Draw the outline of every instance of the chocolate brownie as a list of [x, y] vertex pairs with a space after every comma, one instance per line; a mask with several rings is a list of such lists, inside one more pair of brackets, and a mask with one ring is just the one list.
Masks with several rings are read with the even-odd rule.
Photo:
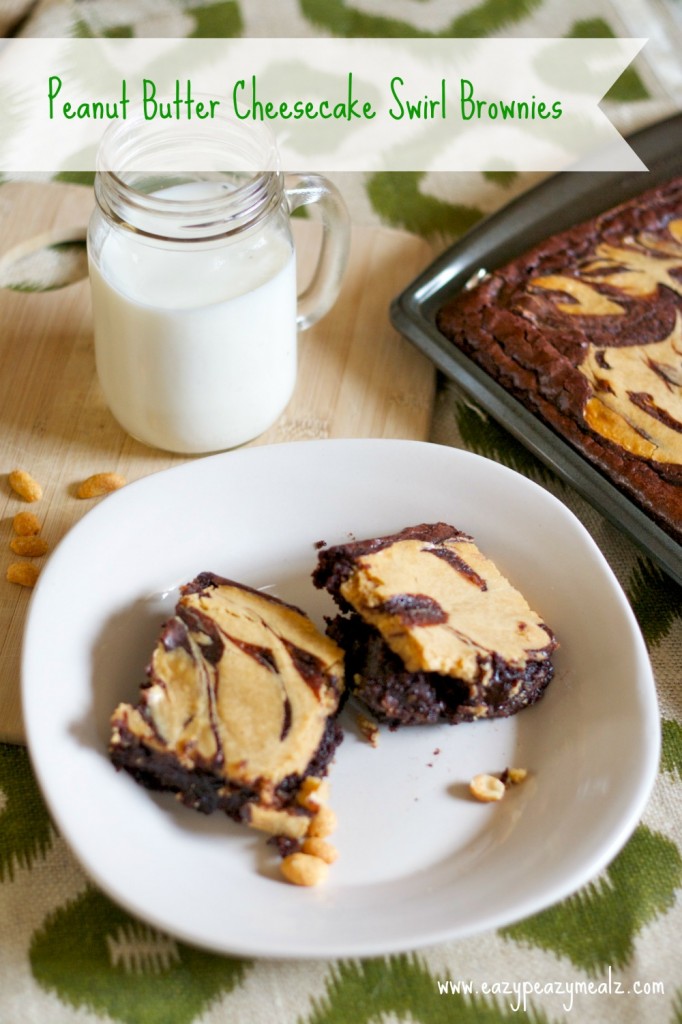
[[119, 704], [112, 717], [110, 760], [148, 788], [174, 791], [185, 805], [207, 813], [220, 809], [233, 819], [277, 835], [298, 839], [306, 833], [311, 813], [300, 796], [310, 788], [304, 780], [323, 777], [343, 733], [335, 720], [344, 695], [343, 653], [333, 641], [320, 633], [303, 611], [276, 598], [211, 573], [203, 573], [183, 588], [173, 617], [163, 625], [137, 705]]
[[484, 278], [477, 287], [459, 294], [439, 311], [437, 322], [442, 333], [572, 445], [677, 540], [682, 542], [682, 178], [678, 178], [554, 237]]
[[489, 559], [483, 555], [469, 535], [445, 523], [409, 526], [396, 534], [329, 547], [320, 552], [313, 580], [317, 587], [327, 589], [344, 614], [329, 621], [328, 633], [346, 652], [346, 676], [350, 690], [380, 720], [393, 727], [446, 720], [452, 723], [513, 714], [539, 698], [553, 676], [551, 656], [557, 645], [553, 633]]

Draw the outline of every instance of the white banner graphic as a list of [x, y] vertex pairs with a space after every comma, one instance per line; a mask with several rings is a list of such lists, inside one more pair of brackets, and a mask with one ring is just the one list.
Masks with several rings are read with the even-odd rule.
[[[107, 124], [139, 117], [157, 129], [161, 121], [181, 138], [189, 127], [218, 131], [225, 115], [238, 122], [267, 124], [274, 135], [283, 169], [319, 171], [626, 170], [646, 169], [599, 107], [600, 100], [646, 42], [641, 39], [192, 39], [20, 39], [8, 41], [0, 52], [0, 173], [93, 171], [98, 143]], [[196, 153], [187, 149], [187, 170], [199, 171]]]

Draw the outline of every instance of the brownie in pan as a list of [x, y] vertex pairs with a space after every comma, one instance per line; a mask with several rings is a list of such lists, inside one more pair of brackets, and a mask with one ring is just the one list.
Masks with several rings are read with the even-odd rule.
[[682, 178], [677, 178], [549, 239], [484, 278], [475, 288], [461, 292], [438, 311], [438, 330], [585, 457], [678, 542], [682, 542]]

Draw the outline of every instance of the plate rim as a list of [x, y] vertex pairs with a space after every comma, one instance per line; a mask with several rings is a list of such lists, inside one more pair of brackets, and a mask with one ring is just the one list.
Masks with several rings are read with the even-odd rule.
[[[123, 492], [139, 485], [149, 486], [156, 477], [182, 476], [198, 465], [214, 464], [235, 458], [269, 457], [263, 453], [303, 447], [368, 446], [437, 450], [448, 453], [447, 458], [488, 464], [504, 475], [515, 478], [531, 489], [540, 492], [549, 503], [560, 508], [575, 524], [593, 556], [597, 556], [631, 628], [633, 640], [647, 670], [645, 683], [638, 676], [637, 691], [645, 685], [652, 698], [649, 719], [642, 731], [647, 740], [639, 790], [607, 842], [603, 842], [598, 856], [589, 857], [566, 878], [563, 886], [554, 884], [548, 900], [546, 887], [517, 906], [513, 916], [503, 910], [485, 911], [475, 925], [451, 926], [415, 936], [407, 945], [403, 937], [392, 941], [362, 943], [362, 938], [347, 944], [322, 949], [302, 943], [294, 952], [258, 943], [241, 943], [232, 939], [220, 944], [204, 940], [193, 927], [184, 929], [126, 899], [125, 895], [89, 862], [85, 865], [78, 844], [73, 843], [63, 819], [61, 807], [55, 807], [46, 777], [47, 769], [43, 754], [37, 750], [27, 675], [30, 659], [29, 642], [34, 625], [34, 611], [51, 577], [46, 571], [44, 586], [39, 580], [30, 601], [21, 653], [21, 684], [22, 704], [30, 758], [47, 806], [67, 844], [86, 874], [114, 901], [135, 916], [193, 945], [225, 955], [268, 958], [280, 960], [389, 955], [510, 925], [567, 897], [596, 875], [615, 857], [635, 828], [649, 799], [657, 776], [660, 747], [660, 716], [655, 681], [647, 648], [635, 616], [615, 574], [596, 542], [577, 516], [555, 495], [530, 478], [488, 458], [465, 450], [423, 441], [373, 438], [335, 438], [265, 445], [212, 455], [142, 477], [108, 498], [108, 515], [117, 504], [129, 500]], [[54, 549], [49, 562], [61, 551], [66, 553], [81, 522], [94, 522], [101, 514], [102, 502], [85, 514]]]

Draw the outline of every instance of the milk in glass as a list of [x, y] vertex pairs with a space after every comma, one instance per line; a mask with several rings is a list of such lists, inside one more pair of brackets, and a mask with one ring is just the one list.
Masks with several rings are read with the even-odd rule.
[[[131, 435], [149, 445], [188, 455], [225, 450], [252, 440], [274, 423], [286, 406], [295, 385], [297, 330], [304, 330], [326, 313], [337, 296], [348, 253], [348, 216], [338, 190], [320, 175], [282, 175], [273, 135], [261, 126], [238, 123], [223, 112], [210, 121], [148, 123], [140, 112], [131, 119], [108, 126], [97, 154], [96, 205], [87, 231], [97, 372], [109, 409]], [[309, 286], [297, 298], [290, 214], [297, 207], [314, 204], [325, 227], [317, 265]]]
[[[239, 445], [263, 432], [284, 409], [293, 391], [296, 373], [296, 294], [294, 253], [285, 235], [266, 225], [246, 244], [208, 244], [185, 251], [125, 230], [111, 230], [102, 246], [97, 266], [92, 260], [90, 270], [95, 322], [95, 344], [97, 371], [109, 408], [124, 428], [137, 439], [176, 452], [207, 452]], [[159, 198], [197, 199], [215, 193], [215, 184], [192, 182], [154, 193]]]

